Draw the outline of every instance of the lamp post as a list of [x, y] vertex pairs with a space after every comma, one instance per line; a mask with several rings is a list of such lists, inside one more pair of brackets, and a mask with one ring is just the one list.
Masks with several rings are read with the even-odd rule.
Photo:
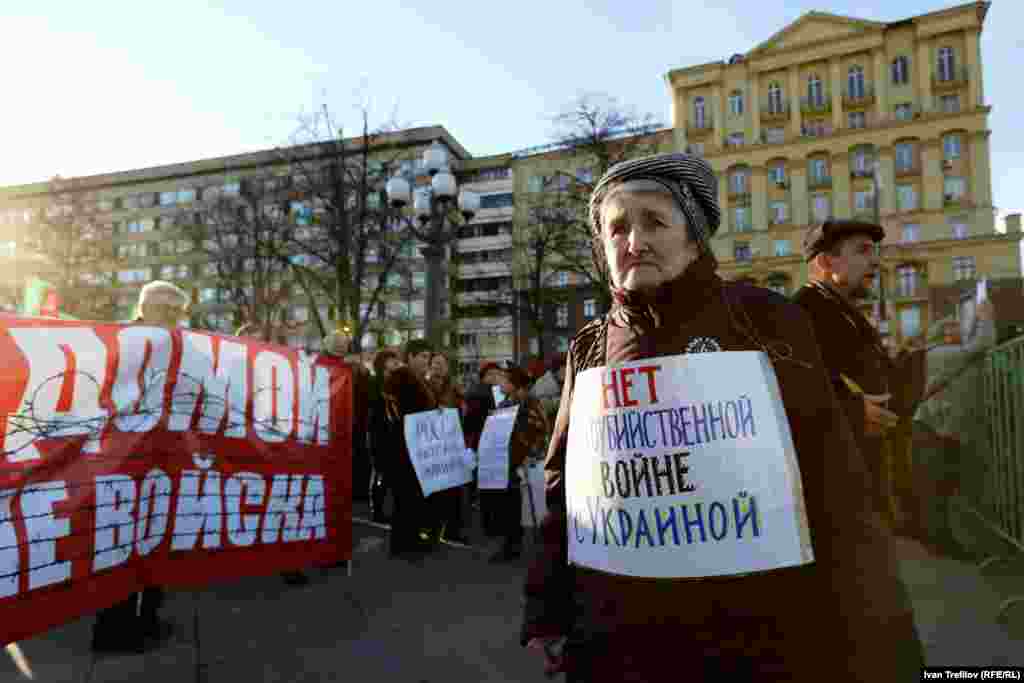
[[[425, 319], [425, 336], [436, 348], [441, 345], [439, 321], [441, 317], [441, 296], [444, 279], [443, 263], [445, 247], [455, 239], [457, 228], [469, 222], [479, 209], [480, 201], [478, 194], [466, 190], [458, 191], [456, 180], [449, 167], [447, 149], [436, 141], [424, 152], [423, 162], [431, 177], [430, 186], [423, 188], [412, 188], [408, 180], [398, 172], [386, 184], [386, 191], [391, 206], [400, 210], [411, 203], [415, 220], [403, 217], [412, 234], [426, 245], [421, 250], [427, 265]], [[462, 216], [462, 222], [457, 222], [457, 214]]]

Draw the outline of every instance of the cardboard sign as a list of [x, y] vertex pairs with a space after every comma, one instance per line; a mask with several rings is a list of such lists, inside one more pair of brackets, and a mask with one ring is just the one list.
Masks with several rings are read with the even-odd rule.
[[351, 557], [351, 487], [352, 389], [350, 369], [339, 361], [247, 339], [139, 325], [106, 324], [0, 316], [0, 551], [0, 641], [5, 643], [26, 638], [113, 604], [148, 585], [188, 587], [250, 575], [274, 573]]
[[777, 380], [768, 358], [762, 352], [718, 352], [657, 358], [588, 370], [578, 375], [571, 408], [566, 471], [569, 562], [609, 573], [641, 577], [701, 577], [744, 574], [809, 563], [813, 558], [798, 464]]
[[472, 467], [466, 463], [466, 446], [458, 410], [454, 408], [444, 408], [405, 415], [404, 430], [407, 448], [424, 495], [428, 496], [436, 492], [465, 484], [472, 480]]
[[533, 462], [524, 466], [524, 475], [521, 481], [522, 495], [521, 524], [525, 527], [539, 527], [547, 513], [545, 490], [544, 462]]
[[509, 485], [509, 449], [511, 437], [519, 407], [518, 405], [510, 408], [493, 411], [487, 417], [480, 439], [478, 450], [479, 464], [478, 483], [479, 489], [507, 489]]

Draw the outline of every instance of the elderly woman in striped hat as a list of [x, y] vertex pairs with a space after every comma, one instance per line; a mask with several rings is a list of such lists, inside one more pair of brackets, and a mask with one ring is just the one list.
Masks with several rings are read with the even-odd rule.
[[[521, 643], [542, 653], [546, 672], [566, 671], [570, 681], [782, 680], [903, 681], [919, 675], [922, 657], [907, 596], [897, 578], [886, 537], [870, 503], [864, 464], [834, 398], [809, 321], [800, 308], [770, 290], [721, 280], [709, 241], [720, 224], [716, 176], [705, 161], [685, 154], [662, 154], [613, 165], [597, 185], [589, 203], [595, 265], [606, 274], [614, 303], [609, 313], [582, 328], [570, 343], [564, 388], [546, 463], [549, 513], [543, 524], [544, 544], [528, 572]], [[814, 561], [803, 565], [737, 575], [679, 579], [632, 578], [567, 563], [566, 458], [589, 456], [566, 452], [576, 376], [583, 370], [649, 358], [722, 351], [761, 351], [769, 358], [777, 378], [796, 453]], [[700, 552], [700, 545], [681, 545], [677, 552]]]

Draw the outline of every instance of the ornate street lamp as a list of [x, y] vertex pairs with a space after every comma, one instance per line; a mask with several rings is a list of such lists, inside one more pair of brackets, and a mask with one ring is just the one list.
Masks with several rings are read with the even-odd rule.
[[415, 221], [400, 214], [413, 235], [426, 245], [421, 250], [427, 264], [425, 318], [425, 336], [436, 348], [441, 346], [439, 321], [441, 317], [441, 296], [444, 279], [443, 267], [444, 249], [457, 237], [457, 229], [470, 221], [479, 209], [480, 201], [478, 194], [465, 190], [459, 191], [455, 178], [449, 167], [447, 149], [436, 140], [423, 154], [423, 165], [432, 177], [429, 187], [412, 188], [408, 180], [398, 173], [388, 180], [385, 188], [391, 206], [400, 211], [411, 203]]

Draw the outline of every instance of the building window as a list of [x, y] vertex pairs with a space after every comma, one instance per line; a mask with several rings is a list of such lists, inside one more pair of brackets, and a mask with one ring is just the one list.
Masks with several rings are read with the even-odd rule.
[[240, 194], [241, 184], [239, 180], [229, 180], [221, 187], [221, 192], [225, 195], [231, 196]]
[[919, 306], [909, 306], [900, 310], [900, 322], [903, 338], [912, 338], [918, 336], [921, 332], [921, 312]]
[[513, 206], [513, 193], [499, 193], [495, 194], [485, 195], [480, 198], [480, 209], [489, 209], [511, 207]]
[[913, 168], [914, 164], [914, 147], [912, 143], [897, 143], [895, 146], [895, 162], [897, 171], [907, 171]]
[[789, 240], [774, 240], [774, 257], [785, 257], [790, 255], [790, 244]]
[[705, 112], [705, 97], [699, 96], [694, 99], [694, 119], [695, 127], [699, 129], [704, 128], [706, 119]]
[[811, 74], [808, 79], [808, 99], [811, 105], [821, 107], [824, 103], [824, 93], [821, 78], [816, 74]]
[[828, 195], [814, 195], [812, 201], [813, 214], [815, 221], [824, 221], [828, 219], [831, 213], [830, 206], [830, 201]]
[[938, 58], [937, 68], [939, 81], [949, 81], [954, 79], [955, 63], [955, 56], [953, 47], [940, 47], [937, 54]]
[[575, 176], [577, 182], [589, 184], [593, 182], [593, 170], [588, 167], [581, 167], [576, 169]]
[[859, 99], [865, 97], [865, 84], [863, 66], [855, 65], [848, 70], [848, 94], [850, 98]]
[[178, 204], [185, 204], [192, 203], [196, 197], [196, 190], [189, 188], [187, 189], [179, 189], [177, 192], [176, 200]]
[[738, 147], [744, 145], [744, 134], [740, 132], [728, 134], [727, 142], [727, 146], [734, 147]]
[[218, 295], [218, 290], [215, 288], [203, 288], [199, 290], [199, 299], [200, 303], [208, 304], [216, 302], [220, 298]]
[[788, 203], [784, 201], [774, 201], [769, 204], [770, 222], [773, 224], [785, 224], [787, 221]]
[[872, 197], [872, 193], [869, 191], [856, 191], [854, 194], [854, 207], [856, 211], [862, 212], [871, 210], [873, 208]]
[[814, 182], [824, 182], [828, 176], [828, 169], [827, 160], [822, 158], [815, 158], [810, 161], [810, 174]]
[[944, 180], [944, 193], [946, 201], [959, 201], [965, 195], [966, 187], [965, 179], [961, 177], [946, 177]]
[[976, 273], [975, 260], [974, 256], [955, 256], [952, 258], [953, 272], [953, 279], [957, 281], [973, 279]]
[[177, 191], [167, 191], [159, 193], [159, 202], [162, 207], [172, 206], [177, 203]]
[[561, 335], [557, 337], [557, 350], [562, 353], [567, 352], [569, 340], [565, 335]]
[[147, 281], [148, 276], [148, 269], [131, 269], [129, 270], [122, 270], [118, 272], [118, 281], [122, 283], [134, 283]]
[[957, 134], [946, 134], [943, 138], [944, 159], [949, 160], [959, 158], [961, 154], [961, 147], [960, 136]]
[[917, 209], [917, 195], [914, 185], [896, 185], [897, 195], [897, 206], [900, 211], [911, 211]]
[[961, 218], [950, 219], [951, 233], [952, 239], [966, 239], [968, 236], [968, 228], [966, 218], [959, 217]]
[[569, 321], [569, 307], [567, 303], [563, 303], [556, 306], [556, 326], [560, 328], [568, 327]]
[[539, 339], [536, 337], [531, 337], [528, 342], [529, 344], [530, 354], [535, 355], [539, 352]]
[[560, 271], [556, 273], [556, 286], [561, 287], [567, 287], [569, 284], [569, 273], [565, 271]]
[[896, 56], [891, 65], [891, 71], [892, 83], [895, 85], [907, 84], [909, 81], [909, 60], [907, 56]]
[[765, 128], [764, 135], [764, 139], [767, 144], [782, 144], [785, 140], [785, 129], [780, 127]]
[[151, 219], [143, 219], [141, 220], [127, 221], [125, 228], [127, 233], [143, 233], [151, 231], [154, 226], [154, 221]]
[[734, 243], [734, 257], [736, 261], [743, 262], [749, 262], [752, 258], [752, 254], [750, 244], [749, 242], [738, 242], [740, 241]]
[[870, 172], [873, 159], [871, 153], [867, 150], [862, 148], [855, 151], [853, 158], [853, 170], [859, 174], [866, 174]]
[[749, 207], [733, 207], [734, 217], [734, 230], [738, 232], [745, 232], [751, 230], [750, 211]]
[[588, 298], [583, 301], [583, 313], [584, 317], [589, 318], [594, 318], [597, 314], [597, 304], [596, 299]]
[[729, 96], [729, 100], [730, 114], [733, 116], [738, 116], [743, 114], [743, 96], [742, 92], [738, 90], [733, 90]]
[[866, 127], [866, 113], [862, 111], [856, 112], [848, 112], [848, 127], [852, 129], [862, 129]]
[[770, 114], [778, 114], [783, 112], [783, 103], [782, 88], [778, 82], [773, 82], [769, 84], [768, 91], [768, 106]]
[[911, 103], [901, 103], [894, 106], [895, 119], [905, 121], [913, 119], [913, 109]]
[[730, 176], [730, 183], [731, 191], [736, 194], [743, 194], [747, 193], [747, 175], [745, 171], [739, 170], [741, 171], [734, 171]]
[[959, 113], [960, 109], [960, 102], [959, 95], [955, 94], [941, 96], [939, 100], [940, 108], [940, 112], [950, 114]]
[[906, 243], [917, 242], [919, 239], [919, 224], [904, 224], [902, 228], [902, 242]]
[[785, 163], [778, 162], [770, 165], [768, 169], [768, 175], [769, 181], [777, 185], [786, 182], [785, 167]]

